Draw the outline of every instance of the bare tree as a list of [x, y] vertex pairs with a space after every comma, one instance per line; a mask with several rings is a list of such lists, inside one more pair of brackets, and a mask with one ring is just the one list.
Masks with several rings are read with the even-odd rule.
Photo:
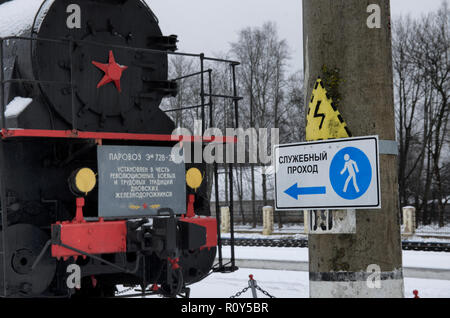
[[[406, 185], [416, 168], [418, 164], [423, 162], [426, 149], [426, 142], [430, 136], [430, 132], [428, 128], [428, 121], [424, 120], [425, 129], [423, 131], [423, 137], [420, 141], [420, 135], [421, 127], [417, 125], [419, 113], [419, 107], [425, 108], [428, 107], [430, 100], [427, 96], [426, 84], [420, 70], [409, 55], [420, 43], [416, 40], [417, 34], [410, 31], [415, 28], [414, 23], [409, 16], [406, 18], [401, 18], [394, 23], [393, 42], [393, 61], [396, 104], [397, 133], [399, 141], [399, 174], [400, 200], [402, 207], [408, 204], [409, 193]], [[412, 151], [414, 142], [421, 144], [421, 148], [418, 154]], [[410, 161], [414, 161], [413, 165]]]
[[409, 18], [398, 20], [394, 25], [393, 47], [394, 67], [394, 81], [396, 89], [397, 125], [399, 144], [399, 170], [400, 198], [403, 205], [407, 204], [413, 196], [419, 211], [419, 215], [422, 222], [428, 223], [432, 221], [433, 206], [430, 211], [429, 203], [432, 198], [436, 208], [440, 227], [444, 225], [444, 212], [447, 202], [448, 190], [442, 172], [448, 164], [449, 142], [448, 137], [450, 76], [449, 49], [450, 51], [449, 24], [450, 18], [448, 4], [444, 1], [439, 10], [414, 21]]
[[[231, 51], [234, 57], [242, 63], [239, 69], [239, 80], [244, 97], [245, 110], [241, 113], [247, 118], [247, 123], [253, 128], [279, 128], [281, 116], [284, 112], [283, 107], [284, 107], [286, 79], [286, 64], [289, 58], [289, 49], [286, 41], [279, 38], [275, 23], [267, 22], [262, 27], [252, 28], [246, 28], [240, 31], [238, 41], [231, 44]], [[253, 226], [256, 227], [256, 209], [255, 202], [256, 198], [255, 189], [255, 166], [251, 165], [252, 194], [251, 199], [253, 203]], [[261, 181], [263, 204], [268, 205], [267, 188], [267, 180], [264, 168], [263, 167]]]

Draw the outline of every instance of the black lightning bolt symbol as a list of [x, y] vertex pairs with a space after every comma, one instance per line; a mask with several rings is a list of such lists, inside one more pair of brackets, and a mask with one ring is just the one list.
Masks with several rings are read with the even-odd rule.
[[320, 129], [322, 129], [323, 123], [325, 119], [325, 114], [321, 113], [318, 113], [321, 103], [321, 101], [318, 101], [316, 106], [314, 114], [314, 118], [320, 118], [318, 117], [322, 118], [319, 128]]

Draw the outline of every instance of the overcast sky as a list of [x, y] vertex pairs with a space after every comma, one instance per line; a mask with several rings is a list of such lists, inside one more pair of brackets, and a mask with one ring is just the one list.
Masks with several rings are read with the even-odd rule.
[[[302, 55], [302, 7], [301, 0], [160, 0], [146, 0], [151, 8], [160, 20], [160, 26], [164, 35], [175, 34], [179, 36], [179, 50], [184, 52], [197, 53], [203, 52], [210, 57], [216, 53], [229, 51], [229, 43], [237, 40], [238, 31], [248, 26], [260, 26], [267, 21], [273, 21], [277, 24], [280, 37], [286, 39], [291, 49], [292, 56], [291, 65], [293, 69], [301, 69], [303, 64]], [[392, 16], [411, 14], [418, 17], [422, 14], [435, 10], [440, 6], [442, 0], [391, 0]]]

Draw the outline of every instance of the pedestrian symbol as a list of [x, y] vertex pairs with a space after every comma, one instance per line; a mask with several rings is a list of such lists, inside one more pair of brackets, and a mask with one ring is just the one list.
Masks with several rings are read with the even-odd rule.
[[349, 175], [345, 183], [344, 187], [343, 192], [347, 192], [347, 188], [350, 180], [353, 180], [353, 184], [356, 191], [358, 193], [360, 192], [358, 186], [357, 186], [355, 170], [357, 174], [358, 173], [359, 173], [358, 167], [355, 161], [351, 160], [350, 156], [347, 154], [344, 155], [345, 163], [344, 168], [341, 172], [340, 174], [343, 175], [347, 170]]
[[329, 175], [331, 184], [335, 192], [341, 197], [348, 200], [354, 200], [364, 195], [371, 183], [372, 177], [372, 168], [369, 160], [365, 153], [359, 149], [352, 147], [348, 147], [338, 151], [331, 162]]

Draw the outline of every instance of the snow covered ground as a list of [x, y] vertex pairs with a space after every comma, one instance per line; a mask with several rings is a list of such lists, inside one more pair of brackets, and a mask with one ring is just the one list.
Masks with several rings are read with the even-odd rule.
[[[213, 274], [198, 284], [191, 286], [191, 298], [228, 298], [248, 285], [249, 274], [253, 274], [259, 286], [270, 294], [278, 298], [309, 298], [309, 272], [279, 271], [241, 268], [237, 272], [230, 274]], [[418, 290], [420, 298], [450, 298], [450, 281], [412, 278], [404, 278], [404, 294], [405, 298], [414, 298], [413, 290]], [[240, 298], [252, 298], [251, 290], [249, 290], [240, 296]], [[258, 291], [258, 298], [268, 298], [259, 291]]]
[[421, 234], [427, 234], [438, 235], [436, 234], [445, 235], [450, 235], [450, 225], [447, 225], [443, 227], [439, 227], [438, 225], [425, 225], [423, 226], [419, 226], [416, 231], [416, 233]]
[[[252, 274], [260, 287], [265, 290], [270, 294], [278, 298], [309, 298], [309, 276], [308, 272], [281, 271], [241, 268], [236, 272], [228, 274], [224, 274], [216, 273], [211, 275], [196, 285], [191, 286], [191, 298], [228, 298], [244, 288], [248, 286], [249, 275]], [[239, 298], [252, 298], [251, 289], [242, 294]], [[262, 293], [258, 292], [258, 297], [263, 298], [267, 298]]]
[[[278, 229], [278, 227], [275, 223], [273, 235], [267, 236], [262, 234], [262, 226], [258, 226], [254, 229], [249, 225], [235, 225], [235, 238], [264, 239], [306, 239], [309, 237], [304, 232], [304, 228], [303, 224], [285, 224], [282, 229]], [[406, 241], [423, 242], [442, 242], [440, 243], [450, 242], [450, 226], [447, 226], [440, 228], [434, 225], [429, 225], [427, 226], [422, 226], [418, 228], [415, 235], [406, 237], [407, 236], [402, 237], [402, 240]], [[229, 238], [231, 234], [227, 233], [223, 233], [222, 238]]]
[[447, 235], [434, 235], [431, 237], [424, 235], [417, 235], [402, 237], [403, 242], [404, 241], [416, 242], [435, 243], [450, 243], [450, 234], [445, 234]]
[[[212, 274], [201, 282], [190, 287], [192, 298], [228, 298], [248, 286], [249, 275], [252, 274], [257, 281], [259, 286], [277, 298], [309, 298], [309, 273], [305, 271], [270, 270], [247, 268], [240, 268], [237, 272], [225, 274], [217, 273]], [[237, 246], [234, 251], [237, 259], [308, 262], [308, 248], [251, 247]], [[419, 290], [419, 296], [423, 298], [450, 298], [450, 280], [429, 279], [404, 277], [404, 298], [414, 298], [413, 290]], [[441, 269], [450, 270], [450, 253], [403, 250], [403, 267], [408, 268]], [[296, 225], [292, 224], [284, 226], [281, 230], [275, 229], [274, 235], [268, 236], [261, 235], [262, 227], [253, 229], [249, 226], [237, 225], [236, 229], [235, 238], [268, 238], [275, 239], [284, 238], [307, 239], [307, 235], [303, 234], [303, 225]], [[422, 238], [418, 236], [410, 237], [410, 241], [440, 241], [440, 239], [432, 238]], [[230, 250], [229, 246], [223, 246], [223, 258], [230, 258]], [[249, 290], [239, 297], [243, 298], [252, 298], [251, 291]], [[437, 230], [432, 228], [424, 228], [420, 234]], [[267, 297], [261, 293], [257, 292], [260, 298]], [[223, 238], [229, 238], [229, 234], [223, 234]], [[439, 231], [445, 234], [446, 229]], [[441, 240], [449, 242], [449, 238]]]
[[[235, 248], [235, 257], [238, 259], [255, 259], [272, 260], [301, 261], [308, 262], [308, 248], [289, 248], [267, 247], [250, 247], [240, 246]], [[442, 252], [437, 252], [415, 251], [405, 250], [403, 253], [403, 266], [406, 267], [432, 268], [439, 269], [446, 269], [450, 270], [450, 253]], [[223, 250], [223, 258], [230, 258], [230, 248], [224, 245]], [[450, 288], [450, 281], [448, 281], [449, 285]]]
[[[255, 228], [253, 228], [249, 225], [235, 225], [235, 238], [265, 239], [307, 239], [307, 235], [304, 232], [304, 228], [303, 224], [288, 224], [284, 225], [282, 229], [278, 229], [278, 226], [275, 225], [273, 235], [268, 236], [262, 235], [262, 226], [258, 226]], [[231, 234], [227, 233], [223, 233], [222, 236], [224, 238], [229, 238]]]
[[[191, 298], [228, 298], [248, 286], [249, 275], [252, 274], [260, 287], [277, 298], [309, 298], [309, 276], [308, 272], [240, 268], [237, 272], [225, 274], [215, 273], [191, 287]], [[308, 261], [308, 248], [248, 247], [236, 247], [236, 259], [253, 259], [299, 261]], [[421, 298], [450, 298], [450, 280], [423, 279], [406, 277], [404, 281], [404, 297], [413, 298], [413, 290], [418, 290]], [[410, 251], [403, 251], [403, 261], [404, 267], [409, 267], [443, 269], [450, 269], [450, 253]], [[239, 297], [243, 298], [252, 298], [251, 290], [248, 290]], [[230, 257], [230, 249], [224, 246], [224, 258]], [[258, 291], [258, 296], [262, 298], [267, 297]]]
[[[242, 268], [235, 272], [226, 274], [214, 273], [199, 283], [191, 286], [191, 298], [228, 298], [234, 295], [248, 286], [249, 275], [252, 274], [260, 287], [272, 295], [278, 298], [309, 298], [309, 276], [308, 272], [266, 270]], [[413, 278], [404, 278], [404, 298], [414, 298], [413, 290], [418, 290], [420, 298], [450, 298], [450, 281], [446, 280], [437, 280]], [[238, 298], [252, 298], [251, 290], [247, 290], [246, 292], [241, 294]], [[258, 298], [267, 298], [267, 296], [258, 291]], [[160, 296], [151, 296], [151, 298], [157, 298]]]

